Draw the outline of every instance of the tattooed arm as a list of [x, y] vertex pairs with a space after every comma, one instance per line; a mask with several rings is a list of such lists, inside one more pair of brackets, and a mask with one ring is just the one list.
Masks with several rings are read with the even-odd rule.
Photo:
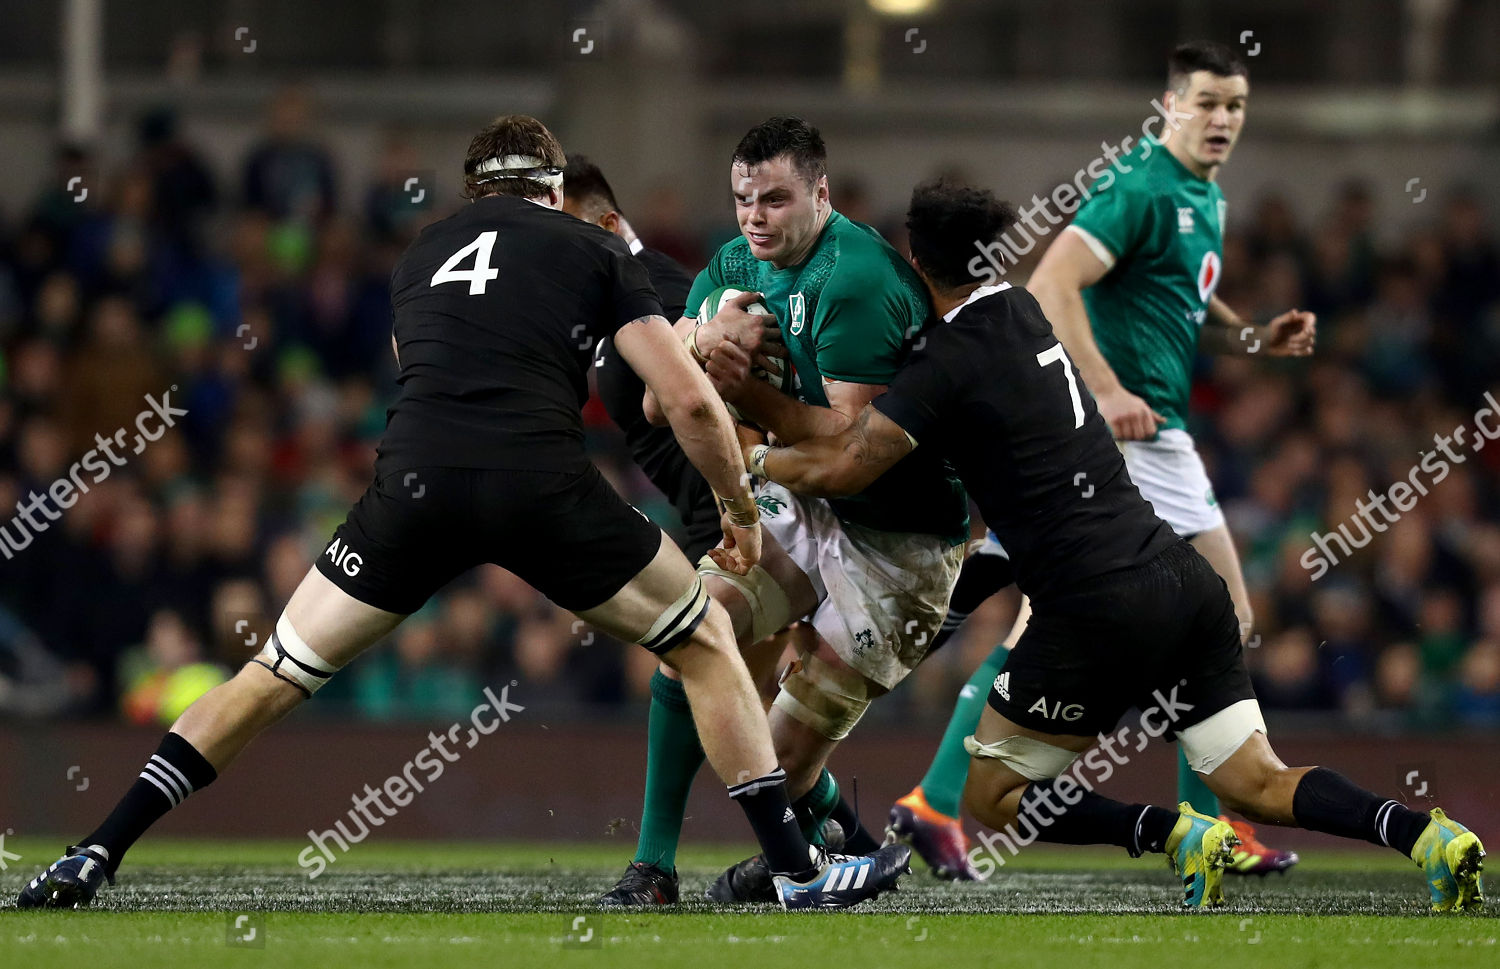
[[915, 448], [916, 442], [897, 424], [872, 406], [866, 405], [852, 424], [840, 434], [808, 439], [792, 446], [763, 449], [765, 445], [748, 447], [744, 451], [752, 473], [767, 477], [798, 493], [824, 497], [839, 497], [859, 493]]

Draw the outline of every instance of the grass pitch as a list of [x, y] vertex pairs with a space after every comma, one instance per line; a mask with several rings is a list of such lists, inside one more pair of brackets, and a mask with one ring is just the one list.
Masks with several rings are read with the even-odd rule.
[[[1118, 852], [1031, 847], [983, 885], [950, 885], [933, 880], [917, 861], [899, 892], [849, 912], [788, 915], [768, 906], [714, 907], [699, 897], [712, 877], [747, 851], [689, 847], [680, 858], [684, 903], [671, 910], [601, 914], [591, 899], [612, 884], [628, 860], [629, 846], [361, 843], [311, 883], [294, 859], [303, 844], [148, 841], [133, 850], [117, 886], [103, 891], [90, 911], [29, 913], [0, 907], [0, 958], [6, 965], [163, 966], [317, 967], [321, 969], [446, 965], [690, 967], [716, 969], [713, 965], [880, 967], [1150, 967], [1223, 965], [1232, 968], [1490, 966], [1500, 965], [1500, 920], [1494, 915], [1438, 916], [1428, 912], [1420, 872], [1390, 853], [1317, 853], [1287, 876], [1228, 880], [1229, 908], [1213, 913], [1182, 913], [1175, 879], [1160, 858], [1133, 860]], [[0, 876], [7, 907], [25, 880], [56, 857], [61, 840], [7, 840], [8, 867]]]

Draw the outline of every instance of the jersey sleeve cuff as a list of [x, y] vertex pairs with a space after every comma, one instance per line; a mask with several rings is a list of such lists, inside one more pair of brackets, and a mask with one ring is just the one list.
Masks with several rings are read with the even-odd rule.
[[[653, 296], [644, 296], [624, 303], [620, 308], [620, 316], [615, 325], [616, 330], [627, 324], [648, 316], [661, 316], [665, 319], [665, 312], [659, 300]], [[676, 321], [668, 320], [669, 324]]]
[[918, 441], [912, 430], [922, 433], [925, 427], [925, 419], [916, 405], [895, 394], [886, 393], [872, 401], [872, 406], [900, 427], [914, 449], [918, 445]]
[[1074, 223], [1065, 228], [1064, 232], [1073, 232], [1077, 234], [1092, 252], [1104, 265], [1107, 271], [1113, 268], [1117, 260], [1115, 255], [1104, 242], [1087, 230]]

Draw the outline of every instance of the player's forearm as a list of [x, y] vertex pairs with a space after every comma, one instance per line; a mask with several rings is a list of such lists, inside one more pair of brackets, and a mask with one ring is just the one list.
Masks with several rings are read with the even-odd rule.
[[764, 476], [784, 486], [795, 493], [818, 497], [840, 497], [856, 493], [862, 489], [854, 479], [839, 438], [824, 437], [810, 439], [791, 446], [769, 448], [764, 454], [762, 465], [754, 471], [764, 470]]
[[1259, 349], [1261, 342], [1258, 332], [1261, 328], [1244, 321], [1218, 297], [1212, 297], [1207, 307], [1205, 325], [1201, 328], [1198, 345], [1200, 352], [1217, 355], [1243, 355], [1252, 353]]
[[1206, 306], [1206, 322], [1221, 327], [1237, 327], [1244, 324], [1240, 317], [1219, 297], [1213, 295]]
[[825, 437], [840, 434], [851, 425], [852, 419], [838, 410], [803, 403], [771, 387], [762, 381], [752, 380], [747, 382], [742, 394], [735, 402], [737, 409], [749, 419], [775, 434], [780, 442], [793, 444], [817, 437]]
[[1035, 282], [1028, 288], [1037, 300], [1069, 357], [1078, 369], [1086, 384], [1095, 395], [1120, 388], [1120, 381], [1104, 357], [1095, 340], [1081, 291], [1072, 287], [1049, 285], [1044, 282]]
[[666, 406], [665, 416], [686, 456], [719, 496], [724, 499], [732, 511], [746, 510], [753, 502], [745, 469], [733, 423], [721, 402], [711, 395], [693, 395]]
[[1253, 327], [1247, 328], [1252, 332], [1244, 334], [1250, 339], [1242, 340], [1236, 339], [1238, 332], [1226, 327], [1214, 324], [1207, 324], [1199, 331], [1198, 350], [1205, 354], [1216, 355], [1245, 354], [1254, 343]]
[[767, 443], [767, 437], [764, 432], [756, 428], [738, 422], [735, 426], [735, 432], [742, 454], [754, 446]]

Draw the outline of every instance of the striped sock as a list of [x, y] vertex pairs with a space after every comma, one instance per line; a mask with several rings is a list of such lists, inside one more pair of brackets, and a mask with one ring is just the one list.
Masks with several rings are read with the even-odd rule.
[[1408, 856], [1431, 818], [1427, 813], [1414, 811], [1393, 800], [1383, 798], [1362, 789], [1334, 771], [1321, 767], [1314, 767], [1303, 776], [1294, 792], [1293, 813], [1298, 825], [1307, 829], [1388, 846]]
[[169, 732], [143, 768], [138, 778], [101, 826], [78, 844], [101, 848], [108, 859], [111, 875], [117, 869], [124, 854], [149, 827], [193, 793], [211, 783], [218, 776], [212, 765], [182, 736]]
[[729, 795], [742, 808], [756, 836], [772, 874], [787, 874], [800, 881], [814, 874], [817, 866], [813, 864], [814, 853], [802, 833], [787, 793], [785, 771], [779, 767], [769, 774], [729, 787]]

